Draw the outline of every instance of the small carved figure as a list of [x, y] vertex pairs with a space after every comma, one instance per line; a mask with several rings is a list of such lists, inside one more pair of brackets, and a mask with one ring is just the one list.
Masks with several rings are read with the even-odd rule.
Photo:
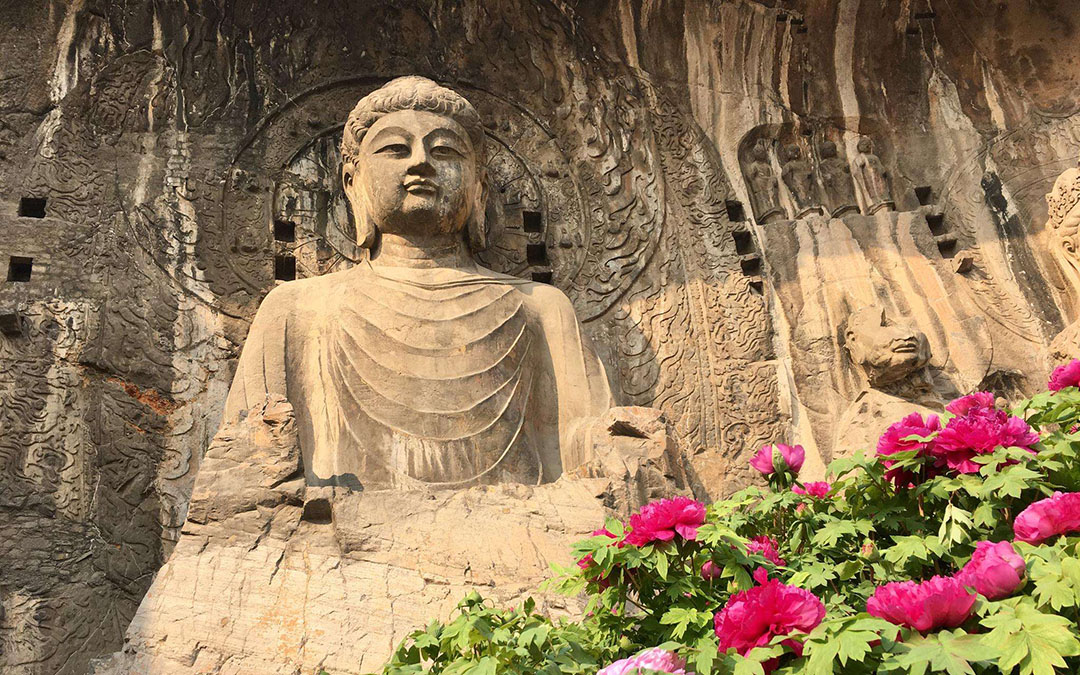
[[857, 146], [859, 154], [855, 161], [856, 170], [855, 179], [856, 184], [862, 195], [867, 215], [872, 214], [882, 209], [893, 210], [895, 205], [892, 195], [890, 183], [890, 175], [877, 155], [872, 152], [872, 144], [869, 138], [864, 137], [859, 140]]
[[841, 417], [831, 458], [848, 456], [860, 449], [872, 452], [881, 433], [892, 423], [915, 411], [925, 415], [934, 414], [942, 409], [942, 402], [934, 390], [927, 368], [932, 355], [926, 335], [914, 327], [891, 320], [883, 308], [875, 306], [852, 312], [844, 327], [842, 347], [847, 353], [863, 381], [863, 387]]
[[829, 212], [834, 218], [850, 211], [858, 211], [857, 200], [855, 194], [850, 167], [845, 159], [839, 156], [836, 144], [832, 141], [825, 140], [819, 147], [820, 158], [819, 173], [825, 192], [826, 206]]
[[821, 208], [816, 195], [812, 163], [803, 157], [799, 145], [791, 144], [784, 147], [784, 163], [782, 176], [794, 203], [796, 219], [815, 211], [820, 212]]
[[[1045, 230], [1049, 239], [1051, 254], [1057, 262], [1069, 287], [1071, 288], [1076, 306], [1080, 306], [1080, 167], [1067, 170], [1058, 177], [1051, 191], [1046, 197], [1049, 210], [1048, 222]], [[1056, 336], [1051, 345], [1051, 356], [1057, 362], [1080, 358], [1080, 320], [1077, 320]]]
[[747, 171], [748, 182], [752, 191], [754, 209], [758, 223], [765, 223], [783, 214], [779, 204], [778, 182], [770, 164], [767, 149], [764, 143], [757, 143], [754, 147], [752, 153], [752, 162]]

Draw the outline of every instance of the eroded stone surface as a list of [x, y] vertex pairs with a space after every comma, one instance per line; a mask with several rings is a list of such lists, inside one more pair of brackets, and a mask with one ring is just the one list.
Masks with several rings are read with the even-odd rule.
[[[662, 481], [645, 486], [640, 477], [613, 472], [615, 478], [568, 477], [542, 487], [511, 484], [455, 489], [353, 491], [337, 487], [306, 487], [300, 467], [299, 440], [291, 406], [280, 397], [250, 411], [240, 422], [224, 426], [205, 457], [182, 538], [131, 622], [123, 652], [98, 665], [94, 673], [317, 673], [320, 667], [335, 673], [375, 672], [399, 640], [434, 617], [446, 617], [465, 594], [475, 589], [498, 604], [515, 604], [532, 595], [542, 610], [556, 613], [581, 610], [580, 600], [536, 592], [539, 584], [551, 576], [550, 564], [571, 565], [570, 544], [600, 526], [609, 512], [603, 504], [633, 483], [635, 491], [653, 497], [661, 493]], [[665, 446], [647, 438], [622, 437], [641, 450], [646, 464], [664, 454]], [[643, 414], [641, 426], [668, 439], [663, 422]]]
[[[1010, 399], [1041, 388], [1055, 360], [1049, 342], [1076, 346], [1077, 295], [1047, 243], [1047, 192], [1080, 153], [1076, 24], [1074, 0], [1032, 3], [956, 0], [945, 3], [784, 0], [589, 2], [374, 0], [364, 3], [87, 1], [0, 3], [0, 407], [0, 633], [5, 673], [82, 675], [89, 656], [115, 651], [142, 594], [179, 535], [195, 473], [219, 420], [236, 360], [258, 303], [281, 276], [310, 277], [350, 267], [358, 252], [340, 181], [340, 123], [362, 95], [399, 74], [422, 73], [464, 92], [487, 120], [491, 243], [481, 264], [524, 279], [551, 280], [571, 301], [608, 372], [617, 402], [661, 408], [692, 458], [692, 478], [701, 496], [717, 497], [751, 480], [745, 461], [763, 443], [782, 439], [831, 448], [836, 420], [860, 388], [835, 339], [850, 310], [880, 301], [928, 334], [943, 382], [960, 393], [987, 387]], [[783, 222], [789, 213], [758, 214], [744, 163], [756, 139], [798, 144], [824, 183], [822, 142], [831, 141], [850, 169], [859, 136], [867, 136], [890, 177], [897, 214]], [[759, 183], [770, 196], [784, 168], [772, 153]], [[12, 256], [32, 259], [30, 282], [8, 280]], [[22, 198], [46, 199], [44, 219], [20, 214]]]

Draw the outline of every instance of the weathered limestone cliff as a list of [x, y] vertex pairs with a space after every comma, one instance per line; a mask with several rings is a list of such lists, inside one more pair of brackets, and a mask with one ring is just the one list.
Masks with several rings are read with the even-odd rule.
[[482, 261], [496, 270], [554, 284], [567, 293], [607, 368], [618, 403], [663, 409], [692, 463], [695, 490], [714, 497], [750, 480], [745, 461], [762, 442], [802, 441], [819, 467], [833, 453], [835, 424], [864, 388], [839, 339], [851, 311], [877, 304], [926, 333], [931, 349], [927, 386], [942, 396], [988, 387], [1008, 397], [1040, 385], [1051, 362], [1050, 341], [1080, 319], [1080, 296], [1049, 249], [1045, 193], [1080, 154], [1080, 11], [1072, 0], [1004, 4], [993, 0], [503, 0], [257, 1], [20, 0], [0, 4], [0, 482], [0, 668], [6, 673], [84, 673], [90, 658], [116, 651], [137, 606], [180, 534], [196, 472], [217, 428], [235, 361], [258, 303], [277, 282], [348, 267], [358, 258], [339, 180], [341, 125], [356, 99], [394, 76], [417, 73], [454, 86], [489, 120], [492, 242]]

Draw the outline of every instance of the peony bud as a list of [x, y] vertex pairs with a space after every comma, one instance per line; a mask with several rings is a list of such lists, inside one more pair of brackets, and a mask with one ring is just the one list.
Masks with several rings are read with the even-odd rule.
[[710, 560], [705, 562], [701, 569], [701, 576], [706, 580], [712, 580], [721, 576], [722, 571], [720, 567], [716, 565], [713, 561]]
[[1024, 559], [1018, 555], [1010, 542], [1005, 541], [996, 543], [981, 541], [976, 546], [976, 550], [971, 559], [955, 577], [966, 587], [973, 588], [980, 594], [991, 600], [998, 600], [1010, 596], [1023, 585], [1026, 567]]
[[790, 446], [783, 444], [776, 444], [775, 446], [765, 445], [758, 451], [750, 461], [750, 465], [764, 475], [769, 476], [779, 471], [797, 474], [805, 462], [805, 451], [801, 445]]

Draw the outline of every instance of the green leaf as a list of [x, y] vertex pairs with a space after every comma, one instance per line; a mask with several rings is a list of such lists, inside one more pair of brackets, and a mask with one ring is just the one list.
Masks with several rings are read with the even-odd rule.
[[886, 560], [895, 564], [902, 565], [912, 559], [919, 560], [925, 562], [929, 561], [931, 557], [940, 557], [944, 555], [945, 551], [940, 542], [936, 536], [924, 536], [911, 535], [907, 536], [899, 536], [894, 538], [895, 545], [884, 550], [883, 554]]
[[984, 648], [997, 648], [1001, 655], [998, 661], [999, 668], [1006, 674], [1018, 666], [1020, 675], [1054, 675], [1056, 668], [1066, 667], [1064, 657], [1080, 655], [1080, 642], [1076, 638], [1074, 624], [1063, 617], [1041, 612], [1032, 605], [1030, 598], [1017, 598], [998, 605], [998, 611], [983, 618], [981, 624], [992, 630], [982, 638]]
[[914, 632], [906, 636], [904, 641], [896, 645], [901, 651], [891, 656], [888, 665], [898, 665], [904, 667], [913, 675], [920, 675], [926, 672], [943, 672], [949, 675], [973, 675], [976, 671], [972, 668], [971, 663], [991, 662], [997, 653], [992, 646], [985, 644], [980, 635], [968, 635], [964, 630], [957, 629], [953, 631], [946, 630], [924, 636]]
[[661, 580], [668, 580], [669, 564], [668, 557], [666, 551], [662, 551], [657, 551], [656, 560], [656, 567], [657, 573]]
[[841, 537], [848, 535], [855, 535], [857, 531], [854, 523], [846, 520], [834, 520], [823, 527], [816, 532], [812, 539], [813, 543], [818, 546], [825, 547], [832, 547], [836, 545]]

